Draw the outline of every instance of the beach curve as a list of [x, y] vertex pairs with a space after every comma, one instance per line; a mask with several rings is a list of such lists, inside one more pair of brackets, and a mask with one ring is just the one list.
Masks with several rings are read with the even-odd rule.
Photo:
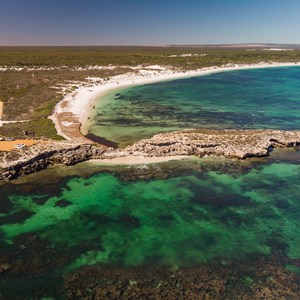
[[54, 123], [58, 134], [62, 136], [67, 140], [82, 143], [95, 143], [85, 136], [85, 125], [96, 101], [102, 96], [116, 89], [153, 83], [163, 81], [173, 80], [190, 77], [208, 75], [221, 72], [237, 70], [282, 67], [299, 66], [300, 62], [274, 63], [265, 63], [261, 63], [253, 64], [225, 65], [221, 67], [214, 66], [195, 70], [185, 71], [159, 66], [154, 66], [142, 67], [134, 72], [127, 73], [115, 76], [108, 80], [101, 78], [89, 78], [91, 84], [79, 88], [66, 95], [55, 107], [53, 113], [50, 117]]

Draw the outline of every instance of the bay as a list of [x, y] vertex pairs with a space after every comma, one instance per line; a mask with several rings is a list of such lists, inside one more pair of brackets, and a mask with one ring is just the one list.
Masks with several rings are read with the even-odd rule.
[[221, 72], [205, 76], [194, 77], [156, 83], [116, 90], [100, 98], [95, 104], [95, 108], [91, 113], [90, 119], [87, 125], [87, 132], [114, 142], [123, 147], [144, 138], [148, 138], [157, 133], [190, 128], [221, 129], [278, 129], [289, 130], [300, 129], [300, 67], [277, 67], [275, 68], [242, 70]]

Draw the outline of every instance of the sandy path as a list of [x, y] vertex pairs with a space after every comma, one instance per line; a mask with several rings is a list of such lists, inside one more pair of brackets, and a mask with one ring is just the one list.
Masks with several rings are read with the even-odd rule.
[[[0, 141], [0, 151], [7, 151], [16, 150], [15, 145], [19, 144], [23, 144], [27, 146], [31, 146], [40, 142], [42, 141], [36, 140], [15, 140], [13, 141]], [[43, 140], [42, 142], [44, 142]]]
[[0, 121], [2, 119], [3, 111], [3, 103], [4, 102], [0, 101]]

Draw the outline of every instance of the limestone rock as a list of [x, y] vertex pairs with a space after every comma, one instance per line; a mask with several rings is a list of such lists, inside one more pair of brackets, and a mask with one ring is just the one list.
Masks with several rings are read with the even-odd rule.
[[288, 147], [300, 145], [300, 131], [261, 130], [185, 130], [176, 132], [158, 134], [149, 139], [143, 140], [133, 145], [128, 147], [123, 151], [123, 155], [138, 153], [138, 155], [151, 156], [164, 156], [187, 155], [195, 155], [200, 157], [212, 155], [215, 156], [223, 156], [229, 158], [233, 158], [244, 159], [250, 157], [259, 157], [266, 156], [273, 147]]
[[133, 156], [155, 157], [180, 156], [184, 155], [189, 156], [194, 155], [199, 157], [210, 156], [218, 156], [237, 159], [244, 159], [250, 157], [260, 157], [267, 156], [273, 147], [291, 147], [300, 145], [300, 131], [262, 130], [186, 130], [176, 132], [158, 134], [149, 139], [142, 140], [124, 149], [116, 149], [98, 145], [66, 142], [54, 142], [35, 145], [26, 149], [7, 153], [0, 153], [0, 180], [8, 180], [16, 178], [21, 175], [33, 173], [46, 168], [49, 165], [58, 164], [71, 165], [91, 159], [97, 159]]

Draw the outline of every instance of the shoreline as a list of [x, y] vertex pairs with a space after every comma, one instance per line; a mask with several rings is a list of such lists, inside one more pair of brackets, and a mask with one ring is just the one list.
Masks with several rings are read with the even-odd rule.
[[4, 151], [0, 151], [0, 181], [11, 180], [23, 175], [33, 173], [46, 168], [50, 165], [60, 164], [69, 166], [85, 161], [97, 164], [120, 165], [125, 164], [129, 165], [136, 164], [157, 163], [172, 160], [189, 159], [193, 156], [200, 157], [219, 157], [242, 160], [255, 157], [267, 157], [274, 148], [300, 147], [300, 130], [289, 130], [291, 131], [265, 129], [261, 130], [238, 130], [188, 129], [172, 132], [156, 134], [151, 138], [141, 140], [125, 148], [115, 148], [108, 145], [101, 145], [101, 138], [97, 144], [83, 135], [80, 130], [81, 124], [83, 124], [91, 106], [97, 98], [115, 89], [165, 80], [171, 80], [195, 76], [206, 75], [224, 71], [292, 66], [300, 66], [299, 62], [282, 64], [262, 64], [217, 68], [213, 67], [189, 72], [177, 72], [168, 69], [158, 71], [140, 70], [138, 74], [128, 73], [114, 77], [108, 81], [98, 81], [92, 86], [84, 86], [67, 95], [56, 107], [52, 119], [56, 124], [58, 132], [65, 136], [67, 140], [59, 142], [50, 141], [45, 144], [37, 144], [22, 150], [13, 149], [13, 157]]
[[203, 76], [221, 72], [249, 69], [256, 69], [280, 67], [285, 67], [300, 66], [300, 62], [292, 63], [266, 63], [234, 65], [227, 65], [220, 67], [210, 67], [188, 71], [179, 71], [172, 69], [159, 66], [151, 66], [139, 69], [137, 73], [133, 72], [115, 76], [108, 80], [100, 78], [90, 78], [92, 85], [81, 87], [65, 96], [55, 107], [53, 114], [49, 117], [54, 123], [58, 134], [62, 136], [67, 140], [76, 142], [87, 143], [95, 143], [85, 137], [83, 133], [86, 129], [85, 127], [89, 116], [96, 100], [100, 97], [105, 95], [115, 90], [135, 86], [154, 83], [162, 81], [166, 81], [198, 76]]
[[192, 156], [176, 155], [172, 156], [160, 157], [155, 157], [137, 156], [133, 156], [129, 155], [124, 157], [109, 158], [105, 158], [100, 160], [98, 159], [92, 159], [87, 162], [99, 165], [141, 165], [158, 163], [167, 162], [175, 160], [187, 160], [192, 158]]
[[97, 165], [125, 165], [158, 163], [172, 160], [193, 159], [193, 157], [203, 158], [210, 157], [218, 157], [237, 160], [244, 160], [248, 158], [256, 158], [269, 156], [274, 148], [294, 148], [300, 146], [300, 130], [296, 131], [264, 130], [203, 130], [186, 130], [162, 134], [158, 134], [149, 139], [142, 140], [124, 149], [117, 149], [96, 145], [70, 142], [66, 141], [62, 142], [53, 142], [40, 143], [21, 149], [15, 149], [10, 152], [6, 151], [0, 151], [0, 182], [15, 179], [21, 176], [37, 172], [46, 168], [51, 165], [63, 165], [70, 166], [81, 162], [88, 161]]

